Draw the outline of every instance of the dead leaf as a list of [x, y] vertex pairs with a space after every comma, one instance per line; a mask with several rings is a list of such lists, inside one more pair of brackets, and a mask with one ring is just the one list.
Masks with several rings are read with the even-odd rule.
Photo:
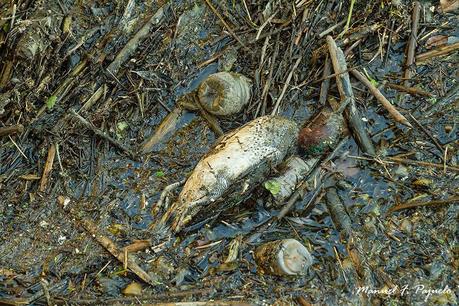
[[125, 296], [138, 296], [142, 294], [142, 287], [139, 283], [135, 282], [132, 282], [123, 289], [122, 292]]

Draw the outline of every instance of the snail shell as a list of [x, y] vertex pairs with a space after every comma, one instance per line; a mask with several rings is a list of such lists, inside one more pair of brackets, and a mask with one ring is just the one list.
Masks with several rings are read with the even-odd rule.
[[295, 239], [286, 239], [282, 240], [277, 240], [266, 243], [256, 248], [255, 253], [255, 259], [258, 265], [265, 273], [282, 276], [283, 275], [302, 275], [306, 273], [313, 260], [311, 255], [305, 246]]
[[304, 150], [306, 157], [311, 158], [321, 156], [336, 146], [346, 129], [344, 119], [341, 113], [336, 113], [329, 110], [322, 110], [317, 117], [312, 120], [307, 126], [301, 129], [298, 138], [298, 146]]
[[247, 105], [250, 99], [251, 89], [251, 84], [249, 79], [242, 75], [236, 73], [224, 72], [220, 72], [211, 75], [199, 86], [198, 95], [199, 100], [203, 107], [210, 113], [219, 116], [227, 116], [240, 112], [245, 105]]

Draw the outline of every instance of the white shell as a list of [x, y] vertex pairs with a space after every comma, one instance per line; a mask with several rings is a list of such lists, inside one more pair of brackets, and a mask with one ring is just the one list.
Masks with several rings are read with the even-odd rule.
[[220, 72], [211, 75], [200, 84], [198, 91], [198, 97], [201, 104], [209, 113], [219, 116], [226, 116], [238, 113], [247, 105], [250, 99], [251, 89], [250, 80], [244, 76], [236, 73], [224, 72]]
[[298, 241], [294, 239], [286, 239], [282, 241], [282, 245], [277, 255], [277, 264], [280, 271], [287, 275], [301, 275], [306, 273], [308, 268], [312, 263], [312, 257], [306, 247], [304, 246]]

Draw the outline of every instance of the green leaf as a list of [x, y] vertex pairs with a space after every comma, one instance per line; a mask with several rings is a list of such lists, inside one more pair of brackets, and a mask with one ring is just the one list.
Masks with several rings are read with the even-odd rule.
[[165, 176], [165, 173], [163, 171], [159, 170], [160, 171], [156, 171], [155, 174], [156, 177], [160, 178]]
[[371, 84], [376, 87], [378, 86], [378, 82], [374, 79], [371, 78], [370, 81]]
[[281, 185], [275, 180], [269, 180], [264, 183], [264, 187], [269, 191], [270, 191], [272, 195], [275, 195], [279, 193], [280, 191]]
[[378, 82], [369, 75], [365, 68], [364, 67], [364, 72], [366, 76], [370, 82], [373, 86], [378, 87]]
[[52, 109], [54, 106], [57, 100], [57, 96], [53, 95], [51, 96], [50, 96], [46, 102], [47, 107], [48, 109]]
[[126, 121], [122, 121], [118, 123], [117, 126], [118, 131], [121, 132], [128, 127], [128, 123], [124, 122]]

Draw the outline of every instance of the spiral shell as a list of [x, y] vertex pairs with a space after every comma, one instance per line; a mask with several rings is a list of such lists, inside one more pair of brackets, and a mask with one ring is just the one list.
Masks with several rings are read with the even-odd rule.
[[242, 75], [236, 73], [226, 72], [220, 72], [211, 75], [199, 85], [198, 94], [199, 101], [206, 110], [210, 113], [219, 116], [226, 116], [238, 113], [247, 105], [250, 99], [251, 91], [251, 84], [249, 79]]
[[264, 273], [281, 276], [284, 275], [302, 275], [306, 273], [313, 260], [311, 255], [305, 246], [304, 246], [298, 241], [294, 239], [285, 239], [268, 242], [258, 247], [255, 251], [255, 259], [259, 267]]

